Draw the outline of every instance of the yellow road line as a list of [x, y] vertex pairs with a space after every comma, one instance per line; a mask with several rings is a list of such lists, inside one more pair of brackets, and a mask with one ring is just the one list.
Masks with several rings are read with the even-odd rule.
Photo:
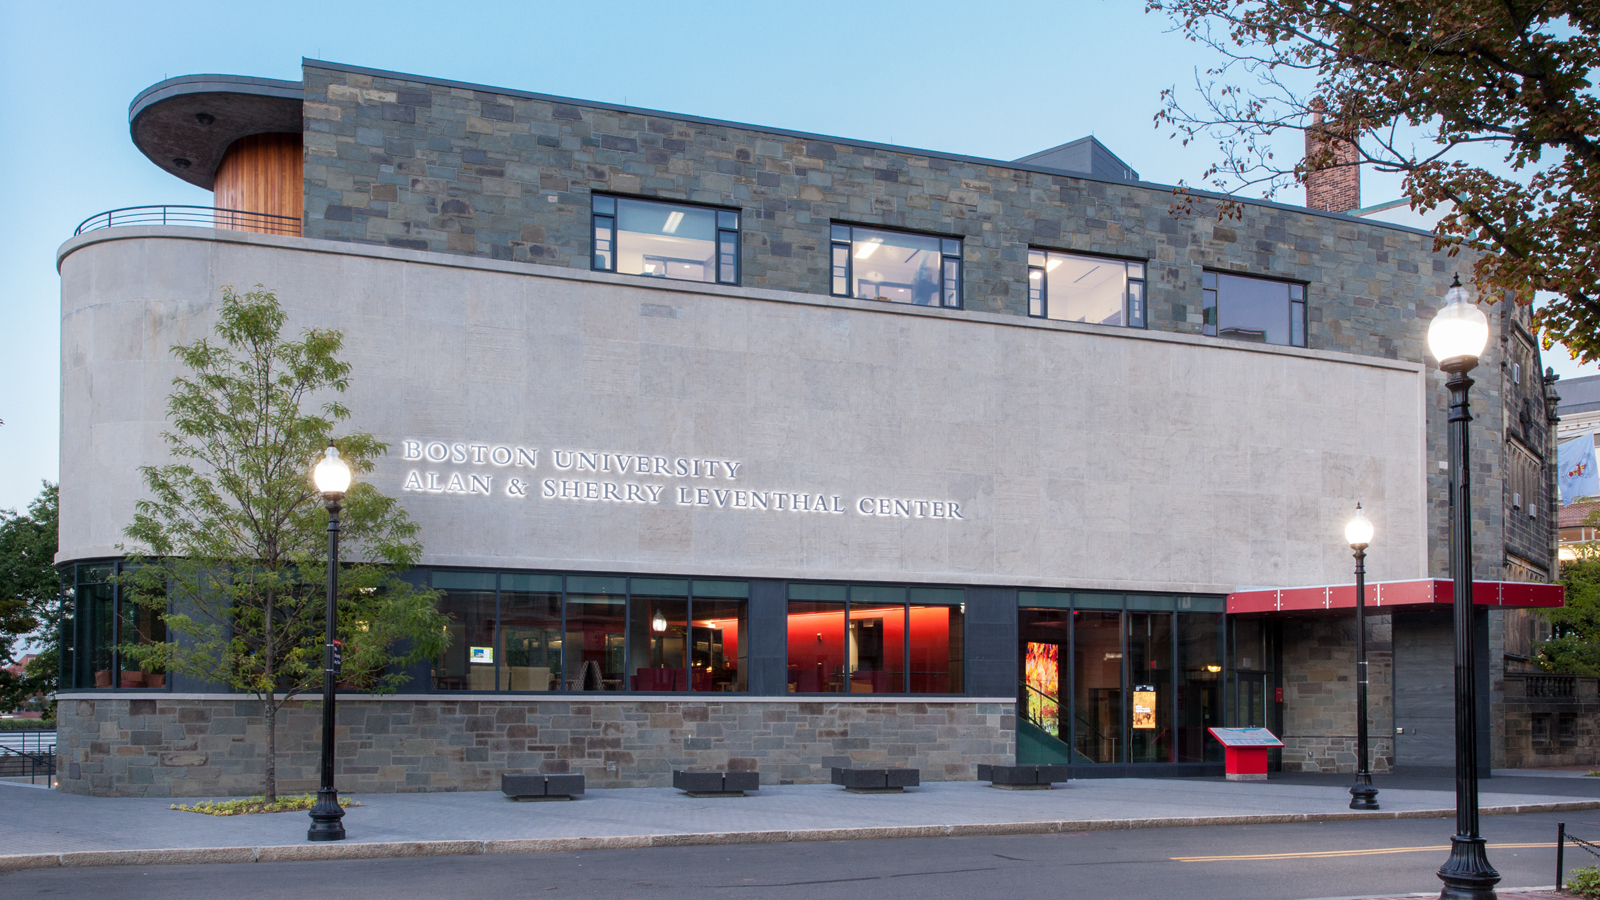
[[[1451, 849], [1449, 845], [1435, 846], [1405, 847], [1331, 851], [1313, 851], [1294, 853], [1217, 856], [1172, 857], [1173, 861], [1188, 862], [1243, 861], [1262, 861], [1365, 856], [1387, 854], [1421, 852], [1447, 852]], [[1508, 849], [1553, 848], [1557, 845], [1553, 842], [1537, 843], [1513, 843], [1489, 844], [1488, 849]]]

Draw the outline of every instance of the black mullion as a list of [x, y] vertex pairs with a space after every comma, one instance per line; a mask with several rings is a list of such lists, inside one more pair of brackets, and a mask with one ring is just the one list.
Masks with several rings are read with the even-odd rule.
[[[501, 689], [499, 682], [499, 675], [501, 667], [501, 661], [498, 657], [504, 653], [504, 648], [501, 638], [501, 595], [500, 586], [504, 574], [496, 572], [494, 640], [493, 661], [495, 690], [497, 694]], [[509, 680], [509, 670], [507, 674]], [[505, 687], [509, 689], [509, 684]]]
[[1121, 739], [1123, 746], [1118, 762], [1126, 765], [1131, 758], [1130, 748], [1129, 707], [1131, 700], [1131, 690], [1129, 662], [1131, 615], [1126, 608], [1126, 598], [1124, 594], [1124, 608], [1120, 614], [1122, 655], [1120, 668], [1122, 681], [1119, 697], [1121, 724]]
[[903, 635], [902, 639], [904, 660], [903, 665], [902, 683], [900, 694], [910, 695], [909, 682], [911, 670], [910, 665], [910, 650], [911, 638], [909, 618], [909, 587], [902, 588], [903, 626]]
[[560, 620], [562, 648], [561, 653], [561, 683], [557, 690], [566, 691], [570, 681], [571, 675], [568, 657], [568, 647], [569, 643], [567, 621], [567, 577], [564, 573], [559, 576], [561, 580], [560, 597], [560, 605], [561, 615]]
[[[692, 579], [686, 583], [686, 636], [684, 652], [684, 670], [686, 681], [686, 690], [691, 694], [695, 692], [693, 684], [693, 649], [695, 640], [693, 606], [694, 602], [693, 583]], [[709, 635], [708, 637], [708, 657], [709, 655]]]
[[112, 616], [111, 677], [112, 683], [110, 687], [121, 690], [121, 665], [120, 654], [121, 620], [121, 596], [119, 575], [121, 562], [113, 562], [111, 584], [113, 593], [111, 606]]
[[631, 587], [632, 577], [627, 577], [625, 581], [624, 632], [624, 662], [620, 692], [632, 692], [628, 677], [632, 645], [630, 632], [632, 628], [631, 607]]
[[[1068, 714], [1068, 763], [1075, 763], [1076, 743], [1075, 736], [1076, 722], [1075, 662], [1076, 640], [1075, 629], [1077, 613], [1074, 596], [1069, 604], [1068, 617], [1068, 676], [1067, 681], [1068, 687], [1067, 702]], [[1058, 700], [1058, 716], [1061, 705]]]
[[1174, 610], [1170, 615], [1169, 629], [1170, 673], [1169, 724], [1170, 722], [1168, 761], [1177, 762], [1179, 725], [1177, 700], [1178, 694], [1178, 642], [1179, 638], [1178, 621], [1178, 614], [1175, 601]]

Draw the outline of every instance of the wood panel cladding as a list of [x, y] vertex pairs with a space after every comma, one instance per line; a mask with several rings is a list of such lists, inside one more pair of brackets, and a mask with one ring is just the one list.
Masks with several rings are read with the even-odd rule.
[[220, 210], [232, 210], [292, 217], [293, 223], [266, 220], [260, 217], [217, 214], [217, 227], [260, 232], [298, 234], [303, 212], [303, 164], [302, 135], [297, 133], [267, 133], [244, 137], [232, 143], [225, 153], [216, 173], [214, 190], [216, 207]]

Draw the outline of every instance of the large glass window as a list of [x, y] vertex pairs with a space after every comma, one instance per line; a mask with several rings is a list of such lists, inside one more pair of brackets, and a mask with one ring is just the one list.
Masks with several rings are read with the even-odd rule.
[[593, 269], [668, 279], [729, 284], [739, 284], [739, 212], [640, 199], [595, 195], [592, 199]]
[[161, 667], [137, 663], [122, 649], [130, 645], [166, 641], [167, 634], [161, 611], [140, 606], [127, 597], [118, 580], [131, 570], [123, 563], [108, 561], [63, 566], [59, 571], [64, 613], [60, 624], [62, 640], [60, 667], [61, 689], [144, 689], [169, 687], [166, 673]]
[[500, 576], [500, 602], [499, 653], [505, 676], [499, 680], [498, 689], [516, 691], [546, 691], [560, 688], [563, 678], [562, 655], [562, 578], [553, 575], [505, 574]]
[[1041, 250], [1029, 250], [1029, 312], [1030, 316], [1068, 321], [1143, 328], [1146, 324], [1145, 304], [1146, 266], [1142, 262]]
[[935, 589], [913, 588], [909, 591], [908, 619], [909, 693], [960, 693], [964, 691], [964, 591], [956, 589]]
[[496, 652], [496, 575], [488, 573], [435, 572], [432, 579], [432, 586], [443, 593], [436, 608], [449, 619], [446, 626], [449, 642], [435, 668], [435, 687], [448, 690], [496, 691], [496, 669], [500, 664]]
[[697, 581], [666, 579], [547, 574], [442, 571], [432, 573], [432, 586], [442, 592], [438, 609], [448, 617], [449, 646], [433, 666], [434, 690], [542, 692], [547, 691], [745, 691], [748, 685], [747, 642], [741, 640], [747, 623], [748, 585], [742, 581]]
[[[1069, 661], [1071, 657], [1070, 609], [1023, 608], [1019, 610], [1019, 630], [1022, 672], [1019, 701], [1019, 714], [1034, 726], [1064, 745], [1070, 742]], [[1040, 602], [1036, 594], [1026, 592], [1033, 598], [1024, 602]]]
[[1204, 334], [1252, 342], [1306, 347], [1306, 287], [1302, 284], [1216, 272], [1204, 272], [1202, 279], [1202, 313]]
[[788, 595], [787, 630], [789, 691], [794, 693], [844, 692], [848, 674], [846, 667], [846, 606], [847, 590], [844, 586], [791, 584]]
[[693, 582], [691, 643], [689, 648], [693, 691], [746, 691], [748, 684], [748, 631], [747, 627], [748, 585], [744, 582], [698, 581]]
[[[1073, 716], [1075, 760], [1098, 763], [1121, 763], [1124, 749], [1122, 719], [1122, 665], [1123, 657], [1121, 612], [1101, 609], [1079, 609], [1073, 611], [1074, 648], [1073, 661]], [[1120, 607], [1121, 597], [1117, 596], [1113, 598]]]
[[1209, 737], [1208, 728], [1222, 726], [1222, 696], [1221, 613], [1184, 612], [1186, 602], [1191, 608], [1195, 602], [1189, 598], [1179, 598], [1178, 632], [1177, 636], [1178, 676], [1176, 711], [1178, 762], [1221, 761], [1222, 745]]
[[836, 295], [928, 306], [960, 308], [962, 304], [962, 241], [958, 238], [944, 238], [834, 223], [831, 227], [832, 294]]
[[565, 655], [564, 670], [567, 674], [569, 689], [615, 691], [623, 688], [626, 664], [625, 629], [627, 603], [625, 578], [571, 576], [567, 578]]
[[[1174, 762], [1172, 722], [1172, 612], [1132, 612], [1135, 597], [1129, 597], [1127, 658], [1130, 685], [1128, 708], [1130, 763]], [[1162, 598], [1169, 611], [1171, 598]]]
[[638, 691], [688, 691], [689, 600], [687, 580], [632, 579], [630, 641], [634, 649], [629, 688]]
[[909, 589], [896, 586], [792, 584], [789, 588], [788, 622], [789, 690], [796, 693], [961, 693], [964, 689], [964, 593], [958, 589]]

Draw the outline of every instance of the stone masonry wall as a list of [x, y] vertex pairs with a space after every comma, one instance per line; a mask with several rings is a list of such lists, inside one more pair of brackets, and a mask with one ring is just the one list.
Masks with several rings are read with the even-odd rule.
[[[1201, 333], [1200, 282], [1206, 268], [1305, 281], [1308, 285], [1308, 346], [1362, 355], [1428, 362], [1424, 333], [1454, 272], [1470, 272], [1472, 259], [1433, 252], [1432, 238], [1383, 225], [1257, 203], [1242, 204], [1239, 219], [1220, 220], [1202, 197], [1194, 214], [1174, 215], [1172, 190], [1157, 185], [1110, 183], [980, 160], [815, 137], [354, 68], [307, 64], [304, 72], [306, 236], [589, 269], [592, 192], [685, 200], [741, 209], [741, 282], [748, 286], [822, 294], [829, 293], [828, 225], [833, 220], [959, 236], [964, 240], [964, 308], [1026, 315], [1027, 249], [1037, 247], [1149, 259], [1148, 316], [1151, 330]], [[1482, 547], [1501, 546], [1504, 445], [1498, 379], [1482, 378], [1473, 402], [1474, 534]], [[1448, 575], [1447, 472], [1428, 466], [1430, 548], [1427, 575]], [[1427, 380], [1428, 461], [1446, 460], [1444, 377], [1434, 369]], [[1481, 553], [1474, 577], [1493, 581], [1504, 577], [1499, 554]], [[1492, 338], [1478, 372], [1493, 371], [1505, 354]]]
[[[1529, 768], [1579, 766], [1600, 766], [1600, 698], [1597, 694], [1600, 679], [1589, 677], [1575, 677], [1575, 697], [1528, 697], [1527, 683], [1530, 677], [1547, 681], [1550, 677], [1509, 674], [1505, 677], [1504, 730], [1504, 761], [1497, 760], [1495, 764], [1508, 768]], [[1548, 738], [1536, 745], [1533, 740], [1533, 719], [1535, 715], [1548, 717]], [[1564, 740], [1560, 733], [1560, 719], [1563, 715], [1571, 717], [1574, 732]]]
[[[1357, 770], [1355, 625], [1353, 614], [1336, 617], [1285, 621], [1283, 631], [1284, 726], [1282, 764], [1284, 771], [1353, 773]], [[1393, 657], [1392, 626], [1388, 616], [1367, 616], [1367, 649], [1369, 673], [1369, 747], [1371, 771], [1390, 772], [1393, 764]]]
[[[972, 779], [978, 763], [1009, 764], [1015, 759], [1015, 720], [1011, 704], [971, 702], [771, 702], [379, 700], [340, 699], [336, 750], [339, 789], [353, 793], [497, 790], [502, 772], [582, 773], [591, 788], [668, 786], [673, 768], [707, 767], [760, 772], [763, 783], [816, 783], [829, 781], [829, 766], [878, 765], [919, 768], [928, 781]], [[127, 698], [63, 699], [57, 714], [61, 789], [81, 795], [170, 797], [240, 796], [260, 793], [265, 763], [265, 727], [258, 702], [241, 699]], [[320, 757], [320, 704], [298, 703], [279, 716], [277, 768], [280, 792], [316, 790]]]

